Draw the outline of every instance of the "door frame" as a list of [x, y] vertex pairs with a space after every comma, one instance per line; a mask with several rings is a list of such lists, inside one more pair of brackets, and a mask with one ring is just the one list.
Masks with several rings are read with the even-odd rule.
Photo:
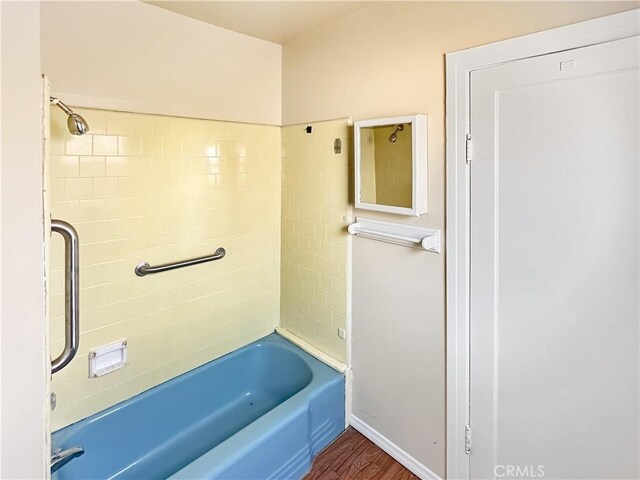
[[446, 334], [447, 338], [446, 371], [447, 384], [446, 421], [446, 479], [469, 479], [469, 457], [465, 452], [465, 426], [469, 424], [469, 385], [470, 349], [469, 326], [470, 296], [469, 258], [470, 244], [470, 167], [467, 163], [467, 136], [470, 118], [470, 72], [507, 62], [640, 35], [640, 8], [629, 11], [469, 49], [446, 54], [446, 299], [447, 319]]

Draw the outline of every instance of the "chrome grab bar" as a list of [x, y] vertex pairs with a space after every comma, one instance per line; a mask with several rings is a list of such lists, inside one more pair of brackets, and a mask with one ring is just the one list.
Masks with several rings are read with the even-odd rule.
[[140, 277], [150, 274], [163, 272], [175, 269], [222, 259], [226, 254], [225, 248], [219, 247], [212, 255], [204, 256], [188, 260], [164, 264], [152, 267], [147, 262], [143, 262], [136, 266], [135, 270], [135, 274]]
[[51, 230], [62, 235], [65, 243], [65, 346], [63, 352], [51, 362], [51, 369], [52, 373], [56, 373], [70, 363], [78, 351], [80, 334], [79, 327], [79, 238], [77, 233], [73, 226], [68, 223], [61, 220], [51, 220]]

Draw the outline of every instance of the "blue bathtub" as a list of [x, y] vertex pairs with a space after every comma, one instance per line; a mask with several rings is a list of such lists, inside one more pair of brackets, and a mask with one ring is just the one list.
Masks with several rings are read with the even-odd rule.
[[82, 446], [86, 453], [70, 460], [52, 474], [52, 479], [250, 479], [299, 479], [309, 470], [313, 457], [344, 430], [344, 377], [276, 334], [272, 334], [258, 341], [182, 375], [110, 408], [52, 434], [52, 449]]

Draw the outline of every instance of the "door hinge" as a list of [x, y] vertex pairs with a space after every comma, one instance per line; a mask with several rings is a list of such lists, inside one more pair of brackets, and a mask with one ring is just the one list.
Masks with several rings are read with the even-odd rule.
[[471, 136], [472, 135], [468, 134], [466, 136], [466, 164], [470, 164], [472, 159], [473, 147]]
[[57, 405], [57, 398], [56, 394], [52, 392], [50, 396], [50, 406], [52, 411], [55, 410], [55, 409]]
[[470, 425], [465, 425], [465, 454], [469, 455], [471, 452], [471, 429]]

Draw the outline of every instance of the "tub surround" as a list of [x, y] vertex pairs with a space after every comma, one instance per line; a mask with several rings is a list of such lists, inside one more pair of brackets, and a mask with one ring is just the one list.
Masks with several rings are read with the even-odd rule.
[[[341, 335], [348, 336], [349, 273], [348, 258], [351, 241], [345, 230], [351, 219], [351, 208], [349, 199], [350, 157], [351, 148], [349, 119], [288, 126], [282, 129], [283, 152], [282, 165], [282, 232], [281, 297], [281, 327], [295, 335], [341, 364], [348, 363], [347, 342]], [[341, 140], [342, 148], [341, 153], [334, 153], [334, 141], [337, 137]], [[311, 132], [307, 134], [307, 127], [311, 127]]]
[[[91, 126], [90, 134], [78, 138], [68, 134], [61, 115], [52, 116], [50, 200], [52, 217], [72, 222], [80, 234], [81, 338], [79, 354], [69, 367], [54, 375], [52, 389], [59, 405], [52, 413], [52, 429], [57, 430], [236, 349], [279, 328], [321, 360], [341, 372], [348, 371], [348, 253], [351, 240], [344, 229], [350, 222], [349, 177], [350, 128], [348, 119], [314, 123], [309, 134], [305, 125], [284, 128], [77, 108]], [[60, 238], [51, 237], [51, 351], [61, 350], [64, 335], [63, 248]], [[87, 378], [88, 351], [124, 338], [128, 343], [129, 361], [126, 367], [99, 378]], [[218, 247], [225, 247], [227, 255], [219, 261], [141, 278], [133, 270], [142, 261], [157, 264], [209, 254]], [[334, 139], [341, 139], [342, 152], [334, 153]]]
[[89, 478], [171, 478], [182, 479], [205, 478], [299, 478], [310, 469], [313, 457], [344, 430], [344, 377], [277, 335], [272, 334], [232, 353], [189, 372], [53, 434], [53, 447], [65, 449], [80, 445], [86, 453], [73, 459], [53, 473], [53, 480]]
[[[82, 109], [77, 109], [90, 125], [90, 134], [73, 138], [66, 129], [64, 115], [52, 114], [50, 182], [51, 215], [74, 224], [80, 235], [81, 333], [79, 354], [69, 366], [53, 376], [52, 391], [56, 393], [58, 406], [52, 413], [52, 429], [57, 430], [271, 333], [279, 323], [280, 215], [280, 127]], [[61, 352], [64, 334], [63, 245], [58, 235], [51, 237], [51, 352]], [[88, 350], [127, 338], [130, 364], [119, 370], [99, 378], [88, 378]], [[227, 255], [219, 261], [141, 278], [136, 276], [133, 268], [142, 261], [157, 264], [210, 254], [218, 247], [225, 247]]]

